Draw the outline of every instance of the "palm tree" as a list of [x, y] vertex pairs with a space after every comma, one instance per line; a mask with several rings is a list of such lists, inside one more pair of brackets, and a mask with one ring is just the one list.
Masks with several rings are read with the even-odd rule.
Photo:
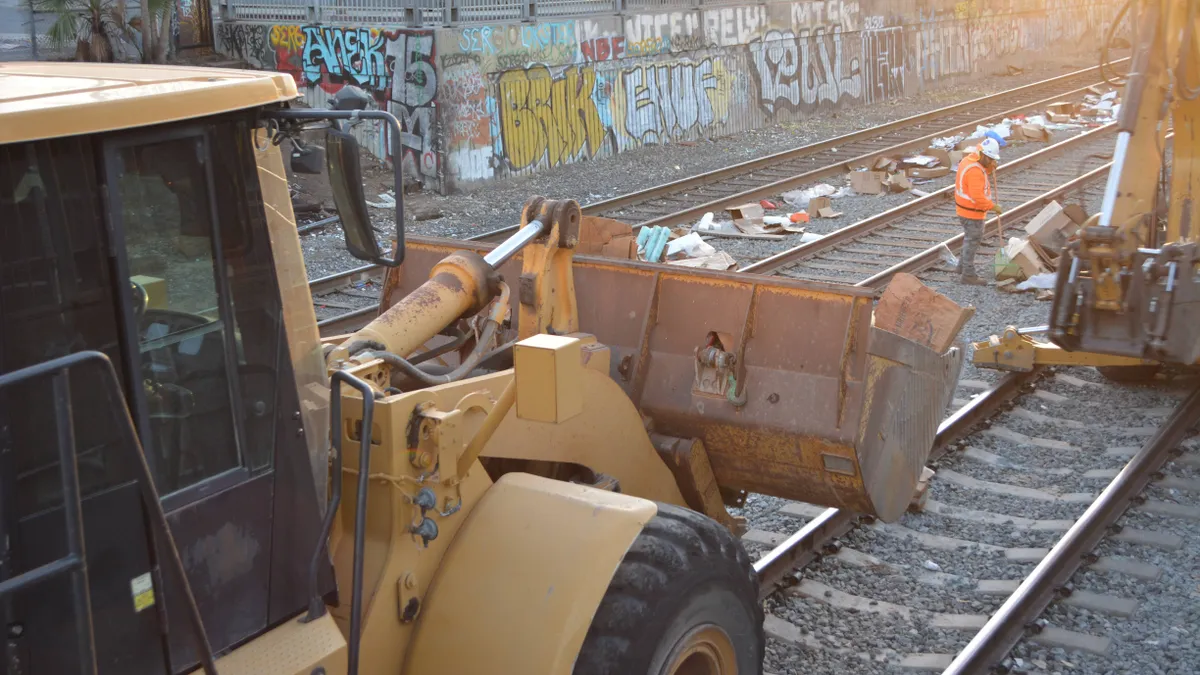
[[124, 31], [124, 19], [110, 0], [29, 0], [34, 11], [52, 14], [55, 18], [47, 32], [50, 46], [57, 50], [68, 49], [73, 43], [75, 47], [75, 58], [82, 61], [113, 62], [113, 47], [110, 35]]

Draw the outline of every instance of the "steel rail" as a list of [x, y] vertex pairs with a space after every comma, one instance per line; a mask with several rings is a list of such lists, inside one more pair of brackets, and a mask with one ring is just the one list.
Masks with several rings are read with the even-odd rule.
[[[900, 273], [914, 274], [937, 264], [940, 260], [942, 246], [954, 252], [961, 250], [964, 235], [959, 233], [937, 244], [866, 279], [855, 284], [860, 287], [879, 288], [887, 284], [894, 275]], [[1034, 214], [1051, 201], [1088, 183], [1102, 180], [1111, 167], [1109, 162], [1056, 188], [1052, 189], [1005, 212], [1004, 219], [1020, 219]], [[984, 228], [985, 234], [997, 220], [993, 218], [985, 221]]]
[[[899, 219], [942, 204], [953, 199], [953, 186], [948, 186], [917, 199], [897, 206], [883, 212], [834, 231], [817, 240], [791, 248], [744, 267], [741, 271], [762, 274], [768, 274], [816, 255], [839, 247], [885, 227]], [[1032, 165], [1051, 159], [1105, 134], [1111, 133], [1115, 128], [1115, 122], [1054, 144], [1006, 164], [1001, 164], [997, 169], [997, 174], [1010, 174]], [[986, 222], [994, 223], [994, 218]]]
[[[941, 248], [945, 247], [954, 252], [961, 250], [964, 235], [959, 233], [899, 263], [854, 285], [870, 288], [881, 288], [897, 273], [907, 273], [914, 274], [937, 264], [941, 258]], [[1051, 201], [1089, 183], [1101, 180], [1106, 172], [1110, 171], [1113, 163], [1108, 162], [1068, 182], [1005, 212], [1007, 218], [1022, 218], [1029, 215], [1043, 207]], [[986, 221], [983, 229], [985, 233], [997, 219], [993, 218]], [[1173, 132], [1168, 132], [1163, 140], [1170, 140], [1173, 136]]]
[[944, 671], [942, 675], [960, 675], [986, 672], [1000, 661], [1027, 633], [1040, 631], [1036, 619], [1054, 599], [1070, 591], [1064, 587], [1073, 574], [1094, 555], [1093, 550], [1107, 532], [1133, 503], [1200, 418], [1200, 386], [1178, 405], [1171, 416], [1145, 444], [1010, 596]]
[[[888, 123], [777, 153], [587, 205], [582, 207], [584, 215], [598, 215], [631, 205], [654, 200], [666, 195], [718, 183], [722, 180], [752, 173], [779, 164], [820, 154], [849, 144], [880, 139], [883, 135], [899, 129], [927, 124], [943, 116], [954, 114], [1061, 81], [1080, 77], [1099, 70], [1097, 66], [915, 115]], [[979, 125], [995, 121], [1042, 106], [1062, 98], [1082, 94], [1090, 87], [1102, 82], [1062, 92], [997, 113], [980, 117], [953, 126], [943, 127], [930, 134], [900, 142], [881, 149], [846, 158], [839, 157], [827, 165], [695, 206], [635, 224], [634, 227], [668, 225], [693, 220], [708, 211], [719, 210], [727, 206], [768, 197], [816, 180], [847, 171], [851, 165], [870, 163], [880, 157], [895, 155], [915, 148], [923, 149], [935, 138], [973, 129]], [[488, 241], [514, 232], [518, 227], [514, 224], [466, 238], [475, 241]]]
[[330, 293], [349, 285], [356, 281], [378, 278], [383, 269], [380, 265], [368, 264], [348, 270], [328, 275], [309, 281], [310, 294], [314, 296]]
[[[759, 586], [759, 600], [768, 598], [793, 570], [805, 567], [824, 555], [834, 552], [833, 541], [853, 529], [864, 516], [839, 508], [828, 508], [798, 530], [756, 562], [753, 567]], [[1009, 373], [988, 390], [957, 410], [940, 424], [929, 456], [930, 460], [940, 457], [955, 443], [968, 435], [972, 429], [1006, 407], [1008, 403], [1027, 390], [1045, 372], [1041, 367], [1029, 372]]]

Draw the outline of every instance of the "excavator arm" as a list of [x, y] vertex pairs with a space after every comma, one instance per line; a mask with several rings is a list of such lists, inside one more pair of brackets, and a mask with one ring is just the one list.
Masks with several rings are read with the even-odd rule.
[[[1059, 268], [1048, 332], [1051, 342], [1069, 352], [1089, 352], [1178, 364], [1193, 364], [1200, 360], [1200, 288], [1195, 279], [1200, 256], [1196, 249], [1195, 196], [1200, 194], [1196, 128], [1200, 107], [1200, 40], [1197, 34], [1200, 9], [1195, 0], [1131, 0], [1126, 9], [1133, 13], [1136, 30], [1135, 58], [1125, 86], [1124, 103], [1119, 115], [1119, 132], [1101, 211], [1084, 223], [1079, 240], [1067, 246]], [[1163, 175], [1168, 176], [1169, 198], [1164, 201], [1160, 195]], [[1160, 216], [1165, 211], [1165, 233], [1161, 233]]]

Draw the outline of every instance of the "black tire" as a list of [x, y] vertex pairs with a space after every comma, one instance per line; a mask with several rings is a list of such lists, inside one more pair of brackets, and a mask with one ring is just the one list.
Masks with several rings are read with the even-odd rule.
[[1145, 383], [1153, 380], [1162, 369], [1162, 365], [1154, 365], [1116, 366], [1096, 367], [1097, 371], [1108, 380], [1119, 383]]
[[659, 503], [657, 515], [648, 523], [624, 556], [598, 608], [574, 666], [574, 675], [660, 675], [695, 631], [706, 630], [709, 636], [723, 633], [731, 644], [737, 675], [761, 675], [765, 644], [762, 604], [758, 601], [758, 586], [749, 557], [741, 545], [724, 527], [695, 511]]

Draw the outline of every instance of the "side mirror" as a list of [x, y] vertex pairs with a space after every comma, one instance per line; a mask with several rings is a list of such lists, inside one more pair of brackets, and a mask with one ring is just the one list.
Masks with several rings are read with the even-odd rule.
[[301, 145], [293, 139], [291, 154], [291, 168], [294, 173], [301, 173], [313, 175], [319, 175], [322, 171], [321, 167], [324, 157], [322, 150], [316, 145]]
[[359, 155], [359, 144], [352, 134], [330, 127], [326, 132], [325, 144], [327, 169], [334, 201], [345, 236], [348, 251], [357, 259], [388, 266], [394, 266], [394, 262], [387, 259], [380, 248], [372, 228], [363, 187]]

